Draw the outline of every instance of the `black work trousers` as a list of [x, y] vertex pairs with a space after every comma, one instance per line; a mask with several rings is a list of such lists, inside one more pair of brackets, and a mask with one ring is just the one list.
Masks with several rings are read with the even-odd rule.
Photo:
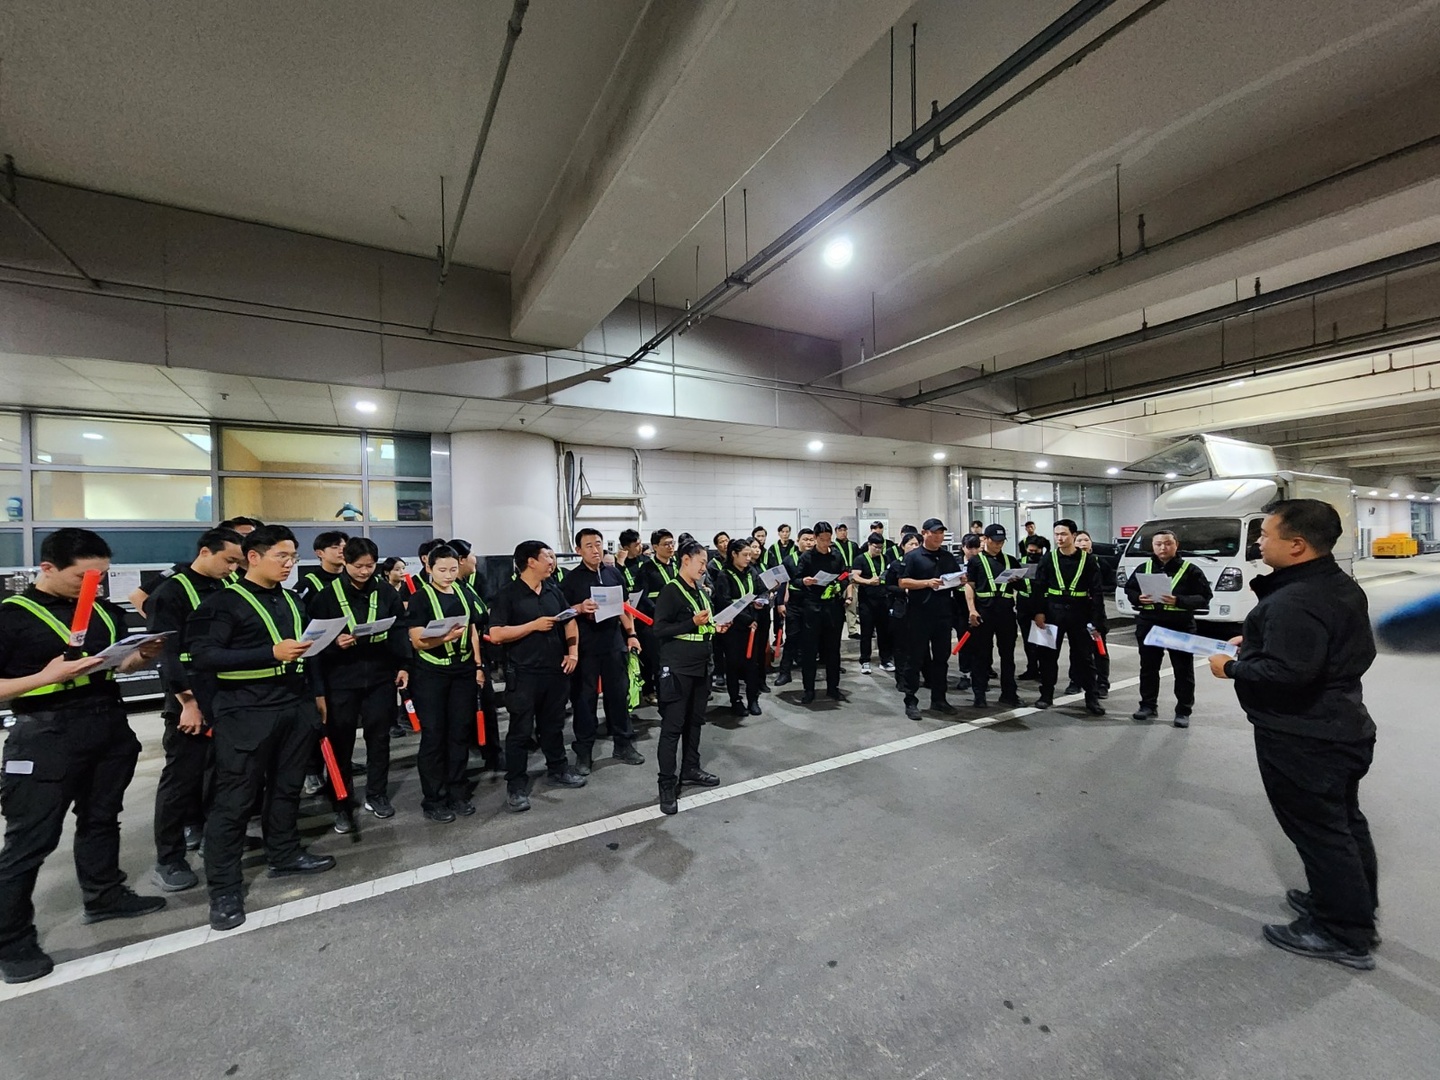
[[[387, 679], [366, 687], [327, 690], [325, 732], [329, 736], [340, 769], [348, 771], [357, 739], [357, 729], [362, 731], [366, 749], [366, 798], [387, 796], [390, 755], [390, 728], [394, 713], [395, 692], [393, 680]], [[332, 805], [338, 810], [359, 800], [352, 795], [343, 803], [335, 796], [333, 778], [330, 787]], [[351, 783], [347, 774], [347, 791]], [[422, 725], [422, 750], [424, 738]]]
[[1029, 641], [1028, 636], [1033, 623], [1034, 611], [1016, 604], [1016, 617], [1018, 639], [1024, 652], [1025, 660], [1024, 671], [1037, 677], [1040, 669], [1040, 659], [1039, 654], [1044, 647], [1035, 645]]
[[[659, 695], [661, 730], [658, 742], [658, 779], [662, 782], [674, 782], [682, 775], [700, 770], [699, 746], [709, 691], [707, 676], [703, 673], [691, 675], [672, 673], [660, 680]], [[680, 774], [676, 772], [677, 747], [680, 749]]]
[[477, 686], [477, 704], [484, 717], [484, 743], [480, 744], [479, 735], [480, 729], [478, 724], [471, 729], [471, 745], [479, 747], [483, 759], [491, 768], [499, 761], [501, 749], [498, 721], [500, 703], [499, 696], [493, 688], [492, 682], [488, 672], [484, 686]]
[[206, 814], [205, 789], [207, 774], [213, 766], [213, 740], [203, 732], [188, 735], [179, 729], [177, 716], [165, 716], [162, 743], [166, 758], [157, 786], [153, 824], [157, 865], [163, 866], [184, 861], [186, 856], [184, 827], [203, 824]]
[[462, 800], [466, 797], [465, 776], [470, 747], [476, 740], [477, 687], [474, 668], [466, 664], [458, 672], [430, 671], [421, 660], [412, 672], [409, 688], [421, 725], [420, 744], [416, 758], [416, 766], [421, 784], [423, 810], [439, 810], [452, 800]]
[[3, 751], [4, 771], [0, 775], [0, 809], [5, 819], [4, 845], [0, 852], [0, 957], [13, 958], [37, 944], [32, 895], [41, 865], [61, 841], [66, 811], [73, 805], [76, 822], [72, 857], [86, 910], [99, 910], [113, 902], [126, 877], [119, 867], [120, 833], [118, 819], [141, 747], [119, 703], [105, 700], [74, 704], [62, 710], [21, 715], [6, 737]]
[[297, 822], [300, 794], [314, 748], [323, 728], [312, 698], [299, 697], [264, 709], [227, 710], [223, 691], [216, 696], [214, 727], [214, 794], [205, 830], [205, 870], [211, 898], [241, 889], [243, 878], [241, 865], [247, 824], [259, 800], [265, 847], [269, 864], [276, 867], [293, 862], [302, 852]]
[[[1165, 654], [1169, 653], [1174, 679], [1177, 710], [1188, 713], [1193, 709], [1196, 687], [1193, 655], [1187, 652], [1146, 645], [1143, 641], [1154, 624], [1136, 620], [1136, 634], [1140, 657], [1139, 693], [1141, 706], [1157, 709], [1160, 686], [1160, 673]], [[1187, 626], [1172, 627], [1184, 633], [1195, 633], [1194, 622]]]
[[760, 692], [761, 670], [766, 643], [765, 637], [758, 623], [752, 622], [748, 625], [732, 625], [727, 633], [717, 636], [717, 641], [723, 646], [725, 653], [725, 674], [727, 688], [731, 702], [741, 700], [740, 685], [744, 684], [744, 700], [747, 705], [757, 701]]
[[[1097, 689], [1108, 689], [1109, 683], [1110, 662], [1107, 649], [1106, 654], [1101, 654], [1092, 637], [1088, 657], [1088, 662], [1092, 670], [1093, 678]], [[1077, 685], [1082, 685], [1082, 680], [1079, 676], [1081, 665], [1087, 662], [1087, 651], [1072, 651], [1069, 662], [1069, 680]], [[1102, 644], [1107, 641], [1107, 634], [1105, 630], [1100, 630]]]
[[1278, 822], [1296, 848], [1304, 866], [1312, 900], [1313, 920], [1319, 927], [1353, 948], [1369, 948], [1378, 906], [1378, 862], [1368, 823], [1358, 804], [1358, 786], [1373, 761], [1374, 738], [1358, 743], [1341, 743], [1255, 727], [1255, 744], [1262, 782]]
[[1017, 624], [1013, 605], [1007, 602], [997, 603], [992, 601], [988, 606], [978, 607], [981, 618], [980, 624], [969, 629], [970, 639], [967, 648], [971, 658], [970, 672], [973, 694], [983, 696], [988, 690], [993, 651], [998, 648], [1001, 697], [1013, 698], [1018, 695], [1014, 653], [1017, 634]]
[[798, 603], [793, 602], [787, 603], [783, 626], [784, 630], [784, 638], [778, 667], [781, 673], [789, 674], [800, 656], [805, 636], [803, 611]]
[[897, 664], [897, 680], [907, 705], [918, 704], [918, 692], [922, 680], [929, 687], [932, 707], [946, 702], [946, 675], [952, 639], [949, 609], [947, 603], [943, 610], [930, 617], [913, 605], [902, 624], [906, 642], [903, 652], [907, 654], [905, 666], [901, 669]]
[[658, 674], [659, 641], [655, 636], [652, 628], [639, 619], [635, 619], [635, 625], [637, 638], [641, 646], [642, 694], [655, 694]]
[[[870, 663], [872, 656], [872, 638], [878, 641], [879, 663], [893, 662], [894, 656], [892, 636], [892, 625], [883, 588], [876, 586], [861, 588], [857, 603], [860, 632], [860, 663]], [[878, 594], [875, 599], [869, 599], [865, 588], [871, 588]]]
[[841, 639], [844, 631], [844, 613], [843, 600], [838, 599], [823, 601], [819, 607], [807, 607], [802, 614], [802, 634], [800, 659], [803, 687], [806, 691], [814, 691], [818, 668], [823, 662], [827, 690], [835, 690], [839, 688]]
[[1046, 622], [1057, 629], [1056, 648], [1037, 647], [1040, 670], [1040, 696], [1044, 699], [1053, 699], [1059, 668], [1059, 645], [1068, 645], [1072, 662], [1070, 672], [1089, 699], [1096, 694], [1096, 677], [1094, 667], [1088, 656], [1095, 649], [1088, 630], [1088, 604], [1070, 605], [1054, 603], [1048, 605]]
[[622, 651], [581, 653], [576, 670], [571, 677], [571, 701], [573, 709], [574, 750], [578, 756], [592, 757], [598, 725], [598, 706], [603, 696], [607, 727], [617, 749], [632, 744], [635, 737], [627, 704], [629, 685], [626, 653]]
[[569, 688], [569, 679], [557, 668], [554, 672], [541, 672], [511, 668], [506, 675], [506, 702], [509, 724], [505, 742], [507, 791], [522, 791], [528, 787], [528, 741], [533, 735], [538, 739], [548, 773], [558, 775], [568, 770], [569, 763], [564, 744], [565, 705]]

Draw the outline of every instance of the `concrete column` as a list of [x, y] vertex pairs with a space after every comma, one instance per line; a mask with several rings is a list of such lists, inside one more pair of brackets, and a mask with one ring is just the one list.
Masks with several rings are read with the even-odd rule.
[[503, 431], [459, 432], [450, 436], [454, 533], [471, 539], [478, 551], [496, 554], [508, 552], [525, 539], [540, 539], [563, 551], [567, 546], [560, 535], [556, 447], [549, 438], [524, 433]]

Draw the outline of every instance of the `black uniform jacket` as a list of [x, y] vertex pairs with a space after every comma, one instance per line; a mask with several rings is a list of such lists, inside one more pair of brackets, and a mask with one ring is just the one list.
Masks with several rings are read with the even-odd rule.
[[[1198, 566], [1177, 557], [1162, 565], [1156, 557], [1138, 565], [1125, 584], [1125, 593], [1131, 605], [1137, 609], [1137, 621], [1179, 629], [1187, 629], [1194, 625], [1193, 613], [1197, 610], [1207, 608], [1212, 597], [1212, 590], [1203, 572]], [[1166, 610], [1157, 597], [1152, 604], [1140, 605], [1139, 598], [1141, 594], [1138, 577], [1141, 572], [1161, 574], [1173, 579], [1183, 566], [1186, 570], [1174, 587], [1176, 606], [1186, 609], [1178, 612]]]
[[[265, 588], [244, 578], [237, 585], [212, 593], [188, 619], [186, 633], [193, 671], [212, 673], [265, 670], [279, 666], [273, 652], [274, 640], [260, 616], [240, 594], [243, 589], [266, 609], [282, 640], [297, 638], [291, 603], [300, 613], [301, 630], [305, 624], [303, 601], [279, 587]], [[287, 664], [283, 676], [240, 681], [217, 679], [212, 719], [217, 726], [236, 714], [243, 720], [243, 713], [292, 707], [298, 699], [317, 698], [323, 693], [318, 661]]]
[[[0, 603], [0, 678], [18, 678], [35, 674], [66, 649], [67, 642], [56, 630], [16, 603]], [[85, 685], [14, 699], [8, 704], [15, 716], [55, 710], [97, 699], [119, 703], [120, 695], [114, 680], [102, 678], [97, 674]], [[31, 586], [22, 595], [48, 611], [67, 629], [71, 626], [76, 608], [76, 600], [57, 597]], [[115, 641], [99, 612], [91, 615], [83, 650], [85, 655], [95, 655]], [[125, 635], [125, 615], [122, 608], [98, 597], [94, 604], [109, 616], [118, 636]]]
[[318, 657], [325, 690], [361, 690], [394, 681], [397, 671], [408, 663], [412, 652], [405, 626], [405, 608], [397, 591], [374, 575], [359, 589], [345, 572], [320, 591], [311, 592], [306, 598], [309, 619], [335, 619], [346, 615], [336, 591], [337, 582], [350, 609], [347, 631], [357, 625], [393, 617], [397, 620], [384, 632], [359, 638], [350, 648], [342, 649], [334, 642]]
[[174, 632], [164, 641], [160, 664], [160, 676], [165, 695], [161, 715], [178, 718], [181, 710], [176, 694], [182, 691], [193, 691], [203, 713], [210, 704], [214, 689], [214, 676], [191, 672], [181, 660], [181, 656], [189, 651], [186, 639], [189, 618], [196, 609], [181, 580], [190, 584], [202, 604], [207, 597], [226, 588], [225, 579], [215, 579], [197, 573], [187, 566], [179, 569], [159, 582], [147, 601], [148, 630], [152, 633]]
[[693, 621], [698, 605], [700, 609], [708, 608], [708, 599], [698, 587], [692, 588], [678, 579], [662, 590], [656, 605], [654, 632], [660, 643], [660, 663], [675, 673], [704, 676], [711, 653], [711, 635], [706, 634], [701, 641], [678, 641], [679, 636], [700, 633]]

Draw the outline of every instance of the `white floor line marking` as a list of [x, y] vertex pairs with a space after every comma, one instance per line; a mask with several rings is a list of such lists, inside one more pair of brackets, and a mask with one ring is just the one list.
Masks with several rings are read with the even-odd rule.
[[[52, 975], [29, 983], [0, 986], [0, 1002], [15, 999], [100, 974], [219, 941], [225, 941], [272, 926], [488, 866], [663, 817], [657, 805], [652, 804], [607, 817], [444, 860], [247, 913], [246, 923], [234, 930], [219, 932], [205, 926], [179, 931], [57, 965]], [[797, 780], [949, 739], [1043, 711], [1028, 706], [969, 721], [959, 722], [801, 766], [683, 797], [678, 804], [682, 813]], [[1138, 685], [1138, 677], [1112, 683], [1112, 690]], [[1055, 698], [1056, 706], [1084, 699], [1078, 694]]]

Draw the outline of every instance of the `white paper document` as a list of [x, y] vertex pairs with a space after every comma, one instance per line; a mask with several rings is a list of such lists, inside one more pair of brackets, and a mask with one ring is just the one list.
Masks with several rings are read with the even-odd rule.
[[1058, 650], [1058, 632], [1056, 626], [1048, 624], [1042, 627], [1032, 622], [1027, 640], [1032, 644], [1052, 649]]
[[946, 590], [953, 589], [962, 585], [965, 580], [965, 575], [962, 571], [941, 575], [941, 581], [940, 590]]
[[347, 621], [343, 616], [332, 619], [312, 620], [302, 633], [300, 640], [311, 642], [313, 646], [303, 655], [307, 658], [316, 656], [326, 648], [346, 629]]
[[141, 584], [141, 571], [117, 570], [108, 570], [107, 587], [107, 597], [117, 603], [125, 601]]
[[997, 584], [1007, 584], [1013, 581], [1032, 578], [1037, 568], [1036, 564], [1029, 564], [1008, 569], [997, 575], [995, 579]]
[[1154, 626], [1148, 631], [1144, 644], [1151, 646], [1187, 652], [1197, 656], [1206, 657], [1217, 654], [1223, 654], [1233, 657], [1238, 656], [1238, 647], [1228, 642], [1182, 632], [1159, 626]]
[[789, 580], [789, 570], [783, 566], [777, 566], [765, 571], [760, 575], [761, 582], [769, 589], [779, 588], [787, 584]]
[[755, 595], [747, 593], [720, 611], [714, 614], [711, 621], [715, 626], [724, 626], [730, 624], [755, 599]]
[[820, 571], [814, 575], [815, 584], [822, 586], [829, 585], [839, 579], [839, 574]]
[[1152, 601], [1158, 603], [1161, 597], [1171, 594], [1171, 581], [1169, 577], [1163, 574], [1147, 573], [1149, 574], [1138, 574], [1136, 580], [1139, 587], [1140, 595], [1150, 597]]
[[625, 601], [630, 607], [636, 607], [643, 595], [643, 590], [638, 590], [629, 594]]
[[578, 616], [578, 612], [573, 608], [567, 608], [553, 617], [556, 624], [561, 624], [570, 621]]
[[386, 631], [396, 622], [396, 617], [392, 616], [371, 622], [360, 623], [350, 632], [353, 637], [358, 638], [372, 636]]
[[623, 590], [623, 586], [591, 586], [591, 598], [598, 604], [593, 616], [596, 624], [617, 617], [621, 614], [625, 602]]
[[157, 634], [140, 633], [126, 636], [95, 655], [104, 660], [95, 670], [102, 671], [116, 668], [148, 642], [165, 638], [172, 632]]
[[422, 630], [422, 637], [426, 639], [434, 639], [443, 637], [455, 628], [465, 626], [469, 621], [468, 616], [458, 615], [430, 621]]

